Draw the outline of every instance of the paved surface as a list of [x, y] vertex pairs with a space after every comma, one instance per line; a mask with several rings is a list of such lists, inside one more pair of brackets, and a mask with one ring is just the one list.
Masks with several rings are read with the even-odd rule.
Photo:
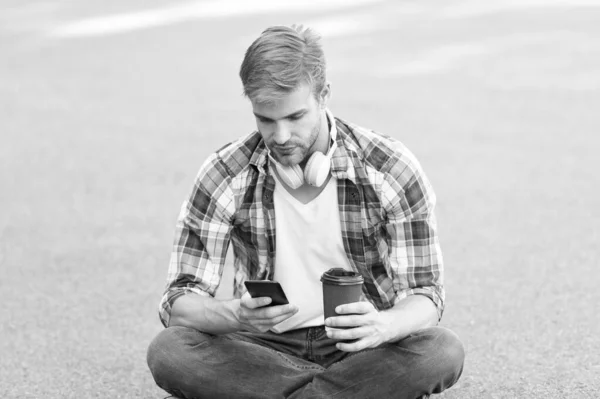
[[[268, 25], [302, 22], [324, 32], [334, 92], [330, 109], [337, 115], [400, 138], [417, 154], [437, 190], [440, 229], [447, 270], [448, 306], [442, 323], [460, 334], [469, 353], [464, 374], [458, 385], [441, 396], [447, 398], [595, 398], [600, 387], [600, 327], [597, 320], [600, 201], [598, 163], [600, 115], [600, 8], [596, 1], [496, 1], [490, 4], [457, 0], [437, 4], [412, 1], [358, 1], [343, 7], [332, 1], [324, 11], [308, 0], [303, 9], [276, 10], [265, 1], [256, 3], [260, 12], [243, 9], [241, 3], [194, 2], [173, 8], [166, 0], [85, 2], [65, 1], [29, 2], [6, 0], [0, 3], [0, 211], [0, 338], [0, 393], [7, 398], [162, 398], [165, 394], [155, 387], [144, 362], [147, 342], [161, 329], [155, 310], [163, 287], [175, 217], [201, 162], [211, 151], [253, 128], [253, 122], [236, 74], [247, 44]], [[229, 272], [218, 296], [231, 295]]]

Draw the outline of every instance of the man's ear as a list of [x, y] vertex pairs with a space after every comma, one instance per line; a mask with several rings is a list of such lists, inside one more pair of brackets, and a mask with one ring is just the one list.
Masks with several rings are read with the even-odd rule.
[[331, 96], [331, 84], [330, 82], [326, 82], [320, 94], [320, 108], [325, 109], [329, 100]]

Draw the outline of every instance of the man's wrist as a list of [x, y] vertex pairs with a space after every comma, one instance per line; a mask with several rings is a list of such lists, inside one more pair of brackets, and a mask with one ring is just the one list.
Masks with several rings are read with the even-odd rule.
[[391, 343], [396, 342], [407, 336], [408, 334], [404, 329], [403, 323], [398, 323], [398, 316], [393, 308], [388, 310], [380, 311], [380, 317], [382, 320], [384, 328], [383, 327], [382, 335], [383, 343]]
[[239, 318], [239, 312], [241, 300], [239, 299], [233, 299], [224, 303], [225, 306], [230, 316], [229, 318], [231, 322], [231, 328], [237, 331], [242, 330], [242, 325]]
[[384, 317], [383, 325], [386, 326], [384, 336], [385, 342], [396, 342], [407, 337], [412, 333], [421, 329], [435, 325], [437, 320], [437, 310], [433, 302], [427, 297], [420, 295], [412, 295], [405, 298], [389, 309], [380, 312], [380, 316]]

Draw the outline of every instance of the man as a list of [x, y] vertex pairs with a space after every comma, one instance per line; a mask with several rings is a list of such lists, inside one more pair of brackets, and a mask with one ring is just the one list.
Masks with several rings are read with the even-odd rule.
[[[434, 215], [435, 196], [416, 158], [398, 141], [334, 117], [326, 107], [332, 90], [325, 76], [325, 59], [317, 34], [301, 27], [273, 27], [265, 30], [246, 52], [240, 72], [245, 95], [250, 99], [258, 130], [218, 150], [202, 165], [193, 189], [180, 214], [165, 294], [160, 305], [160, 317], [165, 326], [148, 348], [148, 363], [157, 384], [172, 394], [184, 398], [414, 398], [440, 392], [456, 383], [462, 371], [465, 350], [454, 333], [437, 325], [444, 308], [443, 268]], [[365, 279], [361, 301], [337, 307], [338, 316], [323, 320], [322, 294], [319, 276], [333, 266], [357, 272]], [[251, 298], [242, 284], [247, 280], [274, 280], [280, 282], [291, 304], [269, 307], [270, 298]], [[215, 300], [229, 243], [233, 243], [236, 300]]]

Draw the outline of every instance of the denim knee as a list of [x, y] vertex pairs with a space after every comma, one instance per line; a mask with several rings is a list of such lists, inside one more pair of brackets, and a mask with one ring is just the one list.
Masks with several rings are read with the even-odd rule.
[[185, 359], [190, 347], [197, 347], [209, 342], [213, 337], [191, 328], [179, 326], [175, 326], [166, 328], [159, 333], [149, 345], [147, 353], [147, 363], [156, 383], [164, 389], [168, 388], [180, 373], [182, 367], [186, 367]]
[[457, 334], [450, 330], [442, 327], [435, 327], [435, 341], [436, 355], [438, 359], [438, 367], [442, 373], [456, 373], [458, 378], [462, 372], [465, 358], [465, 350], [463, 344]]
[[455, 332], [443, 327], [433, 327], [418, 332], [410, 337], [420, 341], [419, 345], [425, 359], [430, 359], [435, 361], [426, 361], [427, 365], [427, 372], [433, 381], [437, 381], [437, 386], [432, 393], [439, 393], [453, 385], [457, 382], [462, 373], [465, 357], [465, 350], [463, 344]]

